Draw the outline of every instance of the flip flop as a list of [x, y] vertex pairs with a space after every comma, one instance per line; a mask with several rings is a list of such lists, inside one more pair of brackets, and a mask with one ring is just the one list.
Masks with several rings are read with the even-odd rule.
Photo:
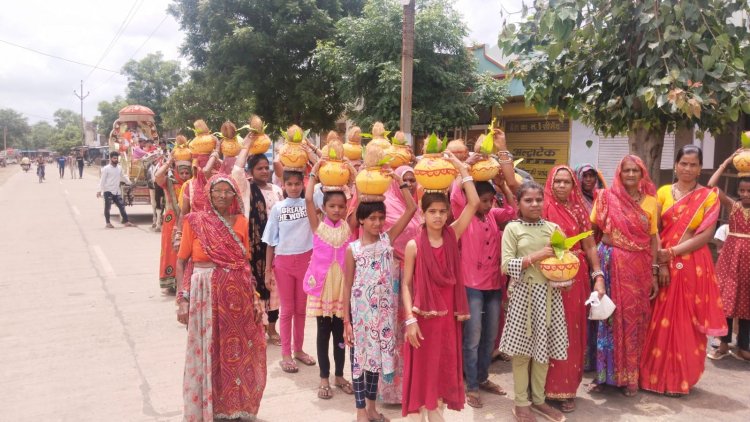
[[352, 395], [354, 394], [351, 383], [347, 381], [343, 382], [334, 384], [335, 387], [338, 388], [347, 394]]
[[711, 353], [707, 354], [707, 358], [714, 360], [719, 360], [723, 359], [729, 355], [734, 354], [729, 350], [723, 352], [718, 349], [714, 349]]
[[470, 406], [474, 408], [482, 408], [483, 404], [478, 394], [471, 394], [467, 393], [466, 396], [466, 403]]
[[484, 391], [493, 394], [501, 396], [507, 395], [507, 393], [497, 384], [487, 379], [485, 382], [479, 384], [479, 388]]
[[280, 360], [280, 366], [283, 371], [287, 373], [296, 373], [300, 370], [299, 369], [293, 361], [286, 361], [282, 360], [281, 362]]
[[575, 400], [573, 399], [567, 399], [563, 401], [562, 401], [560, 405], [560, 411], [564, 413], [570, 413], [574, 411], [575, 411], [576, 407]]
[[308, 366], [312, 366], [316, 365], [316, 361], [309, 355], [305, 353], [305, 354], [297, 356], [294, 356], [294, 359], [299, 361], [304, 364]]
[[736, 359], [743, 362], [750, 362], [750, 359], [747, 359], [743, 357], [738, 353], [733, 351], [730, 351], [727, 353]]
[[318, 391], [318, 398], [322, 399], [327, 400], [331, 399], [333, 397], [330, 386], [319, 386]]
[[[554, 422], [564, 422], [566, 421], [566, 417], [561, 413], [559, 414], [562, 416], [560, 419], [556, 419], [534, 406], [533, 404], [530, 408], [532, 412], [539, 414], [539, 415], [548, 420]], [[555, 410], [557, 410], [552, 407], [548, 405], [551, 409]]]
[[379, 413], [377, 418], [375, 419], [369, 419], [370, 422], [389, 422], [389, 418], [388, 420], [382, 413]]
[[536, 418], [534, 417], [533, 413], [530, 413], [526, 415], [519, 416], [517, 415], [515, 405], [512, 409], [512, 413], [516, 421], [521, 422], [536, 422]]

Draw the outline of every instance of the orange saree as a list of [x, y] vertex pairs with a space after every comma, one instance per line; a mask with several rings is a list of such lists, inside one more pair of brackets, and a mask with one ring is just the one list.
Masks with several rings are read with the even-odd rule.
[[[670, 283], [666, 288], [662, 288], [653, 304], [653, 310], [640, 365], [640, 385], [642, 389], [673, 395], [687, 394], [692, 386], [696, 384], [703, 373], [706, 354], [707, 336], [720, 336], [726, 333], [727, 327], [722, 308], [712, 257], [706, 245], [690, 253], [678, 256], [670, 262]], [[702, 187], [678, 201], [674, 201], [671, 192], [671, 186], [663, 186], [658, 193], [659, 201], [662, 205], [661, 247], [666, 249], [678, 245], [690, 229], [697, 234], [714, 227], [719, 215], [719, 205], [716, 190]]]

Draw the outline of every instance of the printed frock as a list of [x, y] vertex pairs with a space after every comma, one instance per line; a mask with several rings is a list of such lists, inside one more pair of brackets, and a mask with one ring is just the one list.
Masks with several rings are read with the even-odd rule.
[[717, 276], [725, 315], [730, 318], [750, 319], [750, 262], [748, 258], [750, 254], [750, 209], [744, 207], [737, 201], [730, 210], [729, 225], [729, 233], [719, 256], [716, 268]]
[[350, 243], [355, 264], [355, 274], [352, 288], [351, 303], [351, 320], [354, 337], [352, 368], [353, 378], [359, 378], [364, 370], [375, 373], [382, 371], [386, 380], [394, 375], [395, 363], [394, 357], [395, 347], [395, 330], [397, 305], [394, 301], [394, 279], [392, 275], [393, 263], [393, 249], [387, 233], [381, 233], [379, 241], [362, 247], [360, 240]]

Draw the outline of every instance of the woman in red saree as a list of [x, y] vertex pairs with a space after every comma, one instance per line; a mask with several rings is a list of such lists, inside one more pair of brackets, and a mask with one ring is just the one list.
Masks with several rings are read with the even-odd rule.
[[[561, 291], [568, 336], [567, 360], [550, 359], [545, 388], [545, 395], [549, 399], [562, 401], [561, 410], [567, 413], [575, 409], [576, 392], [583, 378], [584, 355], [587, 341], [587, 318], [585, 302], [591, 294], [590, 273], [596, 275], [594, 289], [600, 293], [600, 297], [605, 294], [604, 278], [601, 270], [594, 239], [590, 236], [577, 243], [570, 251], [580, 259], [580, 268], [571, 287]], [[561, 165], [553, 168], [550, 172], [546, 182], [544, 194], [545, 199], [542, 216], [545, 220], [557, 224], [568, 238], [591, 229], [588, 212], [576, 178], [572, 169], [567, 166]]]
[[657, 195], [661, 208], [661, 248], [658, 252], [659, 270], [659, 280], [662, 288], [653, 306], [650, 325], [642, 355], [640, 367], [640, 384], [643, 389], [671, 396], [686, 395], [703, 373], [706, 354], [707, 336], [724, 336], [727, 331], [712, 258], [707, 245], [713, 236], [720, 209], [716, 190], [700, 186], [698, 180], [702, 166], [702, 151], [695, 145], [685, 145], [677, 154], [675, 168], [677, 183], [660, 187]]
[[168, 158], [156, 172], [154, 176], [155, 183], [162, 187], [165, 193], [166, 210], [163, 223], [161, 237], [160, 276], [160, 288], [169, 290], [172, 294], [176, 291], [175, 274], [175, 269], [177, 257], [177, 251], [172, 244], [177, 228], [176, 223], [180, 214], [180, 209], [178, 201], [178, 195], [181, 191], [182, 184], [191, 178], [192, 170], [190, 161], [175, 161], [171, 154]]
[[177, 264], [177, 275], [180, 280], [187, 258], [193, 260], [191, 277], [184, 277], [183, 291], [178, 297], [178, 321], [187, 324], [188, 335], [183, 386], [184, 421], [212, 421], [216, 418], [253, 420], [257, 414], [266, 382], [266, 345], [262, 323], [262, 306], [255, 292], [254, 280], [248, 262], [249, 249], [248, 221], [243, 212], [236, 185], [227, 175], [215, 175], [205, 187], [210, 208], [206, 211], [194, 211], [186, 216]]
[[452, 163], [460, 171], [468, 203], [459, 217], [452, 224], [447, 225], [450, 206], [447, 194], [431, 192], [423, 196], [421, 203], [425, 224], [417, 238], [408, 242], [405, 249], [402, 295], [403, 306], [406, 311], [403, 375], [402, 415], [433, 422], [444, 422], [443, 411], [445, 406], [453, 410], [462, 410], [465, 400], [462, 366], [462, 322], [470, 317], [466, 291], [462, 281], [461, 260], [457, 242], [470, 223], [479, 203], [479, 198], [468, 171], [452, 153], [446, 152]]
[[599, 192], [591, 215], [592, 227], [603, 235], [598, 251], [605, 280], [606, 293], [617, 306], [610, 319], [598, 322], [596, 336], [596, 374], [589, 391], [601, 392], [604, 384], [623, 388], [623, 392], [628, 398], [638, 393], [639, 364], [650, 316], [649, 297], [653, 298], [658, 290], [657, 279], [654, 272], [655, 256], [658, 246], [658, 206], [655, 196], [656, 190], [641, 159], [633, 154], [622, 159], [616, 171], [612, 187]]

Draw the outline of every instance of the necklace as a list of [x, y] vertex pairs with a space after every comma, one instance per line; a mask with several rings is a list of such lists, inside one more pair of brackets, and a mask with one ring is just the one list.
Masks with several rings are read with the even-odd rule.
[[[677, 187], [677, 183], [673, 184], [671, 189], [673, 198], [677, 201], [681, 200], [683, 198], [692, 192], [698, 187], [698, 183], [696, 182], [693, 186], [692, 188], [687, 191], [683, 191], [681, 190]], [[680, 193], [679, 198], [677, 194], [677, 193]]]

